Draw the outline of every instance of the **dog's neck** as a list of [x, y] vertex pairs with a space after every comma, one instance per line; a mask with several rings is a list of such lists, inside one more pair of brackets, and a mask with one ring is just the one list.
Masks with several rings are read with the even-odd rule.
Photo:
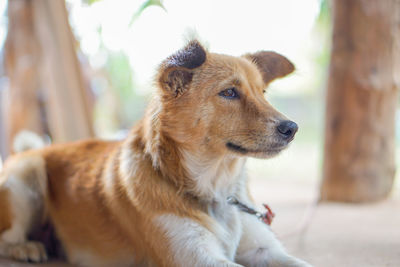
[[236, 194], [239, 187], [245, 161], [245, 158], [239, 158], [231, 155], [217, 156], [212, 156], [193, 150], [188, 150], [182, 149], [181, 152], [182, 157], [181, 164], [186, 171], [190, 180], [194, 182], [189, 189], [193, 195], [199, 196], [203, 201], [225, 201], [228, 196]]
[[200, 148], [189, 148], [183, 144], [181, 144], [164, 134], [158, 118], [158, 112], [157, 105], [152, 105], [150, 112], [141, 123], [141, 132], [145, 145], [145, 153], [151, 156], [153, 167], [160, 171], [162, 176], [170, 181], [178, 188], [179, 192], [192, 195], [200, 200], [205, 201], [225, 200], [229, 195], [235, 194], [240, 178], [242, 175], [245, 158], [236, 157], [231, 155], [212, 154]]
[[201, 148], [197, 150], [184, 148], [177, 143], [167, 138], [163, 137], [164, 141], [159, 142], [155, 153], [152, 151], [151, 156], [153, 160], [153, 166], [161, 172], [163, 177], [173, 182], [178, 187], [180, 192], [192, 195], [200, 200], [204, 202], [217, 201], [225, 201], [228, 196], [236, 193], [242, 175], [245, 158], [240, 158], [229, 155], [216, 156], [205, 152], [201, 152]]

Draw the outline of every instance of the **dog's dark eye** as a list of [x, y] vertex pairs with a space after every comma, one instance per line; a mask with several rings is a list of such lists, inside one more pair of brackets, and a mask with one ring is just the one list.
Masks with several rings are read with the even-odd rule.
[[233, 99], [239, 98], [239, 94], [237, 93], [236, 88], [232, 87], [233, 88], [229, 88], [224, 90], [218, 93], [220, 94], [217, 95], [224, 97], [224, 98]]

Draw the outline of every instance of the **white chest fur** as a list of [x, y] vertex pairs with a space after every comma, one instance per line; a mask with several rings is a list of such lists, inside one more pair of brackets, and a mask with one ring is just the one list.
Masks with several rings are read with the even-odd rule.
[[245, 159], [230, 156], [226, 156], [219, 158], [208, 157], [183, 151], [183, 156], [186, 168], [190, 176], [194, 181], [195, 187], [192, 189], [197, 196], [208, 203], [208, 213], [215, 221], [216, 228], [220, 228], [216, 234], [218, 239], [224, 248], [226, 254], [232, 261], [239, 243], [242, 230], [237, 208], [227, 204], [227, 198], [232, 195], [236, 195], [245, 185], [244, 177], [242, 173]]
[[207, 203], [207, 227], [187, 218], [178, 217], [171, 214], [162, 215], [156, 219], [156, 224], [163, 229], [166, 233], [173, 251], [176, 266], [220, 266], [222, 261], [229, 261], [233, 262], [237, 251], [242, 233], [242, 226], [238, 210], [227, 203], [228, 196], [235, 195], [242, 190], [245, 185], [245, 179], [242, 173], [243, 167], [245, 160], [236, 158], [228, 157], [217, 159], [212, 159], [182, 151], [185, 167], [190, 177], [193, 181], [194, 186], [191, 193], [197, 196], [203, 203]]
[[238, 247], [242, 232], [242, 227], [238, 212], [235, 208], [223, 202], [212, 202], [208, 208], [208, 217], [206, 225], [200, 223], [189, 218], [181, 217], [171, 214], [166, 214], [156, 217], [154, 221], [155, 225], [165, 232], [171, 250], [174, 266], [191, 266], [195, 267], [199, 266], [225, 266], [226, 261], [233, 262]]
[[214, 219], [215, 219], [218, 230], [215, 234], [223, 247], [225, 251], [225, 255], [233, 262], [242, 232], [242, 227], [241, 222], [239, 216], [239, 211], [234, 207], [228, 204], [224, 198], [223, 200], [214, 200], [208, 207], [208, 214]]

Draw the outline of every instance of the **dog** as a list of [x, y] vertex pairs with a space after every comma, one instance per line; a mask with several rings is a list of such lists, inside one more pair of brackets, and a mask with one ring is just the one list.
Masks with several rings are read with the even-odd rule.
[[34, 146], [31, 138], [16, 137], [20, 152], [7, 159], [0, 177], [0, 256], [22, 261], [41, 262], [48, 258], [43, 241], [28, 238], [50, 224], [68, 262], [80, 266], [215, 266], [236, 267], [240, 266], [303, 267], [312, 265], [287, 254], [268, 226], [255, 217], [227, 203], [227, 198], [233, 196], [250, 207], [254, 206], [247, 188], [247, 178], [244, 168], [247, 157], [272, 158], [289, 145], [298, 129], [297, 125], [273, 108], [264, 98], [264, 91], [270, 82], [293, 72], [295, 66], [282, 55], [269, 51], [262, 51], [237, 57], [208, 52], [197, 39], [192, 41], [161, 63], [155, 78], [156, 91], [142, 120], [135, 125], [124, 141], [108, 141], [92, 140], [47, 146], [43, 148], [23, 151]]

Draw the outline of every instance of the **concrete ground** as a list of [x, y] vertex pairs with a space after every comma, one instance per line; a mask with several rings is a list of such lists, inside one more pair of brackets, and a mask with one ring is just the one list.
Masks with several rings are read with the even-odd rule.
[[[289, 252], [311, 263], [315, 266], [326, 267], [379, 267], [400, 266], [400, 197], [395, 194], [389, 199], [380, 203], [359, 205], [351, 204], [326, 203], [315, 206], [313, 203], [316, 195], [316, 186], [309, 183], [275, 182], [258, 180], [253, 182], [252, 191], [256, 200], [260, 202], [268, 202], [277, 215], [271, 227], [284, 244]], [[302, 229], [298, 229], [302, 225], [306, 226]]]
[[[300, 182], [256, 179], [251, 182], [251, 190], [258, 203], [267, 202], [277, 215], [271, 226], [290, 253], [308, 261], [317, 267], [396, 267], [400, 266], [400, 197], [396, 195], [390, 199], [376, 204], [360, 205], [341, 204], [327, 203], [312, 207], [313, 200], [316, 195], [316, 186], [310, 182]], [[14, 263], [0, 259], [0, 266], [20, 267], [33, 265]], [[54, 263], [34, 266], [64, 266], [60, 263]], [[302, 224], [308, 226], [302, 230], [298, 229]]]

